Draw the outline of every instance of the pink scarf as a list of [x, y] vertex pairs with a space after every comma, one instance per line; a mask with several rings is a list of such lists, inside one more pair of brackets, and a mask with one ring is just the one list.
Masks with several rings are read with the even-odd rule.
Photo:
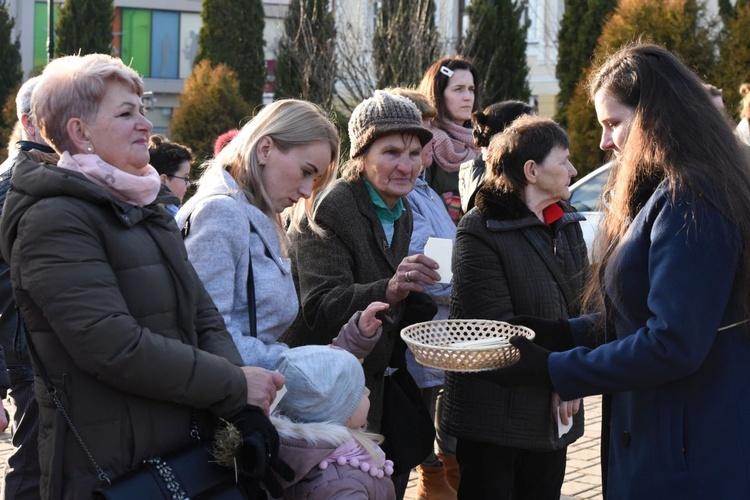
[[480, 154], [474, 147], [472, 129], [461, 126], [453, 122], [447, 121], [440, 121], [438, 126], [433, 124], [431, 130], [433, 133], [433, 155], [441, 168], [448, 172], [456, 172], [460, 169], [460, 165], [464, 162], [478, 158]]
[[66, 151], [60, 157], [57, 166], [79, 172], [92, 182], [102, 187], [114, 197], [131, 205], [143, 206], [154, 202], [159, 192], [161, 183], [157, 170], [148, 164], [145, 175], [139, 176], [125, 172], [106, 162], [95, 154], [81, 154], [71, 155]]
[[[373, 477], [381, 478], [385, 476], [391, 476], [393, 472], [393, 462], [389, 460], [385, 460], [385, 453], [378, 446], [377, 450], [380, 457], [375, 458], [360, 444], [353, 438], [341, 445], [328, 456], [319, 463], [318, 467], [323, 470], [327, 468], [329, 464], [334, 463], [342, 466], [347, 464], [369, 474]], [[377, 463], [384, 463], [379, 467]]]

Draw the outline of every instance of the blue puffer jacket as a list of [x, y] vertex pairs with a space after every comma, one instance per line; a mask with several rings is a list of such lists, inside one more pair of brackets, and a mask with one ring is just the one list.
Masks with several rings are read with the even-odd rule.
[[[450, 239], [455, 240], [456, 227], [446, 209], [442, 197], [435, 192], [421, 175], [417, 178], [415, 187], [406, 197], [412, 207], [413, 219], [413, 228], [409, 248], [409, 255], [424, 253], [425, 246], [430, 237]], [[417, 363], [411, 351], [407, 351], [406, 356], [407, 366], [415, 381], [420, 388], [432, 387], [443, 384], [444, 374], [442, 370], [427, 367]], [[449, 315], [449, 305], [451, 288], [450, 283], [437, 283], [426, 288], [425, 292], [434, 300], [438, 308], [438, 312], [433, 319], [447, 319]]]

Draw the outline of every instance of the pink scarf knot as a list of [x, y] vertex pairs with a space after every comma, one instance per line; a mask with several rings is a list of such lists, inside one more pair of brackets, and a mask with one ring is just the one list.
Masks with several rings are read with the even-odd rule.
[[[374, 457], [359, 443], [355, 440], [351, 439], [337, 448], [327, 457], [320, 462], [318, 467], [324, 471], [330, 463], [335, 463], [341, 466], [348, 465], [359, 469], [373, 477], [381, 478], [393, 475], [393, 461], [385, 459], [385, 454], [380, 447], [376, 447], [379, 457]], [[377, 463], [384, 463], [379, 467]]]

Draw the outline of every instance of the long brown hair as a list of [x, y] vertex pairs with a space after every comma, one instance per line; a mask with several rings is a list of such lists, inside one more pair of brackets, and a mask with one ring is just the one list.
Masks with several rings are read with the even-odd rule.
[[[589, 80], [588, 90], [591, 98], [599, 91], [634, 110], [629, 133], [605, 190], [609, 197], [600, 233], [594, 243], [594, 270], [585, 303], [590, 309], [592, 305], [600, 305], [603, 294], [602, 271], [610, 262], [632, 219], [640, 208], [637, 202], [644, 180], [665, 179], [673, 198], [677, 192], [687, 195], [689, 202], [699, 199], [719, 212], [737, 229], [742, 249], [737, 276], [750, 277], [750, 165], [726, 118], [713, 104], [700, 79], [674, 55], [660, 46], [636, 43], [621, 49], [607, 59]], [[746, 309], [750, 309], [750, 290], [747, 279], [740, 279], [740, 299]]]
[[[450, 117], [445, 103], [444, 94], [448, 85], [449, 77], [446, 73], [451, 74], [456, 70], [467, 70], [471, 72], [474, 80], [474, 100], [472, 112], [480, 111], [481, 84], [478, 71], [469, 59], [458, 55], [450, 57], [444, 57], [437, 60], [426, 70], [418, 87], [417, 91], [427, 97], [429, 101], [437, 110], [437, 115], [434, 120], [439, 123], [452, 121], [452, 117]], [[448, 71], [444, 72], [441, 70], [444, 66]]]

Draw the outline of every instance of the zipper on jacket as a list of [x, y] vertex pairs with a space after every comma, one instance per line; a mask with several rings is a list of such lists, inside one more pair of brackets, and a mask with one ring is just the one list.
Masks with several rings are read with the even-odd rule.
[[557, 243], [557, 239], [554, 235], [552, 239], [553, 251], [553, 255], [557, 256], [556, 255], [557, 249], [556, 241]]

